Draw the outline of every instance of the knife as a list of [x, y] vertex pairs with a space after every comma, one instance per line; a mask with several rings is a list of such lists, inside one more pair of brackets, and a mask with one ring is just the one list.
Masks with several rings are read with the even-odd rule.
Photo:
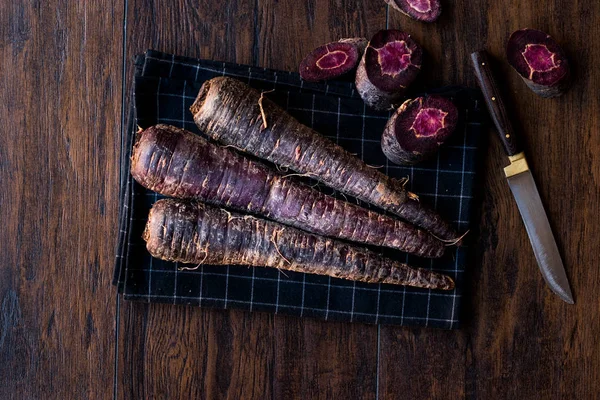
[[510, 163], [504, 170], [510, 188], [512, 192], [524, 223], [540, 270], [549, 287], [563, 300], [570, 304], [574, 304], [573, 298], [563, 264], [534, 180], [526, 160], [524, 152], [520, 148], [503, 103], [500, 97], [500, 93], [491, 71], [487, 53], [483, 50], [471, 54], [471, 59], [479, 85], [482, 91], [490, 114], [509, 159]]

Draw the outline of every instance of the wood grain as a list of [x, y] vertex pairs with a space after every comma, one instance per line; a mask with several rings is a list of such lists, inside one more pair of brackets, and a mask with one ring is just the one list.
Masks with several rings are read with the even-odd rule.
[[123, 1], [79, 2], [52, 0], [43, 3], [13, 1], [0, 3], [0, 118], [3, 128], [0, 137], [0, 217], [3, 223], [0, 233], [0, 399], [32, 399], [55, 398], [67, 399], [111, 397], [113, 389], [115, 298], [111, 282], [116, 241], [118, 198], [118, 161], [122, 81], [121, 51], [123, 14]]
[[329, 322], [325, 324], [321, 321], [284, 316], [277, 316], [274, 321], [275, 335], [273, 399], [375, 399], [377, 388], [377, 328], [369, 325]]
[[381, 337], [380, 356], [379, 399], [396, 399], [400, 393], [407, 398], [424, 399], [432, 399], [465, 398], [465, 377], [467, 370], [464, 360], [467, 343], [467, 337], [465, 333], [456, 331], [432, 330], [426, 330], [419, 328], [406, 328], [400, 329], [382, 328]]
[[274, 347], [271, 331], [272, 315], [260, 313], [249, 314], [234, 310], [203, 310], [193, 307], [176, 307], [169, 305], [130, 303], [122, 314], [122, 331], [126, 334], [124, 351], [121, 360], [120, 372], [122, 383], [119, 387], [119, 398], [196, 399], [216, 398], [239, 399], [262, 399], [271, 397], [273, 377], [272, 362]]
[[[443, 382], [463, 380], [464, 395], [470, 398], [527, 399], [550, 398], [596, 398], [598, 391], [600, 348], [595, 334], [600, 326], [598, 301], [594, 299], [600, 280], [595, 249], [599, 248], [600, 193], [597, 189], [600, 172], [598, 125], [599, 100], [597, 94], [600, 71], [591, 67], [599, 61], [600, 51], [594, 40], [600, 30], [590, 16], [600, 13], [600, 3], [587, 3], [569, 8], [563, 0], [532, 3], [520, 8], [511, 0], [491, 2], [481, 0], [464, 4], [455, 3], [446, 9], [437, 27], [417, 26], [399, 14], [390, 19], [390, 25], [401, 25], [425, 43], [435, 66], [424, 71], [428, 80], [465, 83], [476, 86], [475, 78], [468, 64], [468, 53], [486, 47], [500, 67], [498, 77], [504, 86], [504, 97], [515, 128], [520, 134], [558, 243], [576, 299], [576, 306], [567, 306], [547, 288], [539, 271], [515, 203], [503, 176], [502, 169], [506, 164], [504, 152], [496, 137], [491, 137], [485, 167], [482, 210], [480, 214], [474, 259], [468, 267], [473, 273], [466, 309], [466, 342], [457, 341], [460, 353], [452, 352], [454, 341], [442, 340], [442, 345], [453, 360], [452, 378], [437, 374], [430, 375], [429, 384], [406, 392], [409, 397], [448, 398], [443, 394], [434, 396], [429, 388]], [[542, 99], [531, 92], [506, 62], [504, 47], [510, 33], [525, 26], [545, 30], [565, 46], [577, 72], [574, 87], [562, 97], [554, 100]], [[431, 347], [431, 342], [439, 333], [427, 330], [412, 334], [398, 328], [384, 327], [381, 333], [382, 348], [397, 348], [408, 340], [415, 348], [406, 358], [422, 359], [422, 349]], [[379, 390], [389, 396], [406, 388], [406, 384], [389, 377], [394, 384]], [[398, 359], [398, 352], [381, 353], [382, 366], [387, 358]], [[380, 382], [387, 381], [383, 367]]]

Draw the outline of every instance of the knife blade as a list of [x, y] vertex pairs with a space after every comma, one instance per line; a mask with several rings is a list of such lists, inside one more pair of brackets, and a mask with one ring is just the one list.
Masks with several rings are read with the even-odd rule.
[[527, 231], [538, 264], [544, 278], [549, 286], [561, 299], [570, 304], [574, 303], [568, 280], [564, 268], [547, 216], [545, 212], [534, 180], [530, 171], [526, 171], [507, 178], [510, 187], [516, 201]]
[[551, 290], [567, 303], [574, 304], [573, 298], [562, 260], [536, 185], [526, 160], [524, 152], [521, 151], [505, 107], [503, 103], [494, 78], [490, 68], [489, 59], [486, 52], [482, 50], [471, 54], [471, 59], [479, 85], [485, 98], [486, 104], [509, 159], [510, 163], [504, 170], [510, 188], [516, 201], [534, 252], [535, 257], [543, 277]]

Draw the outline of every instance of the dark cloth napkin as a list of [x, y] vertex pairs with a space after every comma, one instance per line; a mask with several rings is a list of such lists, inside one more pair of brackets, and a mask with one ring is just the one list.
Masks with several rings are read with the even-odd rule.
[[[366, 108], [350, 82], [308, 83], [302, 81], [297, 73], [279, 71], [234, 64], [188, 58], [152, 51], [136, 57], [134, 100], [127, 131], [123, 135], [123, 147], [120, 228], [114, 282], [126, 300], [195, 305], [202, 307], [229, 308], [289, 314], [327, 319], [371, 323], [429, 326], [452, 329], [458, 326], [470, 240], [461, 248], [449, 248], [445, 256], [436, 260], [422, 259], [391, 250], [383, 250], [387, 255], [408, 263], [448, 274], [454, 278], [457, 284], [455, 291], [445, 292], [387, 285], [368, 284], [327, 277], [278, 270], [270, 268], [252, 268], [240, 266], [203, 266], [193, 271], [178, 271], [179, 264], [155, 259], [150, 256], [141, 237], [150, 207], [161, 196], [144, 188], [131, 178], [129, 161], [135, 130], [159, 123], [171, 124], [201, 134], [196, 127], [189, 109], [204, 81], [220, 75], [235, 77], [260, 90], [275, 90], [266, 95], [303, 123], [316, 129], [371, 165], [380, 166], [383, 172], [394, 177], [410, 177], [408, 189], [418, 194], [423, 201], [432, 205], [462, 233], [469, 228], [480, 145], [483, 139], [481, 102], [477, 91], [463, 87], [447, 87], [435, 92], [453, 100], [461, 110], [462, 116], [459, 128], [452, 138], [433, 159], [413, 167], [400, 167], [388, 162], [381, 151], [379, 140], [389, 114], [375, 112]], [[335, 195], [334, 191], [321, 185], [320, 189]]]

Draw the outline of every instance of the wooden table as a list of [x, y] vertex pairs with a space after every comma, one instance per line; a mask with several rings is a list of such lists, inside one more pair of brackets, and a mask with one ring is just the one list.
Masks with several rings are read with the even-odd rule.
[[[600, 2], [447, 0], [439, 23], [419, 24], [386, 7], [384, 1], [326, 1], [242, 0], [220, 1], [95, 0], [83, 1], [49, 0], [44, 2], [12, 0], [0, 4], [0, 180], [0, 398], [35, 399], [117, 398], [344, 399], [424, 398], [592, 399], [600, 393], [599, 251], [600, 247], [600, 46]], [[501, 169], [507, 163], [497, 139], [489, 140], [480, 191], [484, 195], [475, 230], [477, 245], [468, 268], [472, 277], [464, 308], [464, 330], [448, 331], [328, 322], [265, 314], [124, 302], [111, 283], [117, 229], [120, 134], [130, 99], [133, 55], [149, 48], [186, 55], [295, 71], [302, 56], [317, 45], [342, 37], [369, 35], [382, 28], [401, 28], [411, 33], [429, 52], [422, 76], [434, 84], [462, 83], [476, 85], [468, 60], [469, 53], [485, 46], [496, 58], [519, 129], [526, 134], [526, 149], [561, 250], [576, 299], [574, 307], [564, 304], [545, 286]], [[503, 48], [511, 31], [528, 26], [548, 31], [560, 41], [573, 61], [576, 84], [563, 98], [548, 100], [536, 97], [506, 65]]]

